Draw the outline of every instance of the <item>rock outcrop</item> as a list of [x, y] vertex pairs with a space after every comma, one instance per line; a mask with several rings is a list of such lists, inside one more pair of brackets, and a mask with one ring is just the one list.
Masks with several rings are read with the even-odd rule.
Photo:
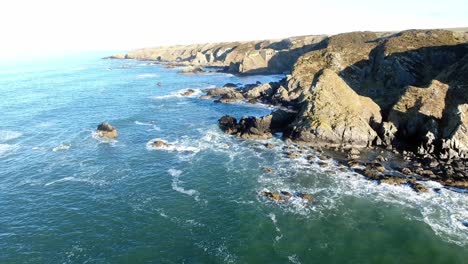
[[331, 70], [325, 69], [320, 74], [315, 84], [311, 87], [309, 98], [304, 99], [305, 103], [293, 124], [292, 137], [301, 141], [312, 142], [317, 144], [332, 145], [336, 145], [346, 147], [363, 147], [370, 146], [377, 137], [377, 133], [372, 129], [371, 125], [378, 125], [382, 120], [379, 106], [373, 102], [370, 98], [360, 96], [349, 87], [336, 73]]
[[99, 124], [97, 128], [96, 133], [101, 137], [111, 139], [115, 139], [118, 137], [118, 133], [116, 128], [111, 125], [107, 122], [102, 122], [104, 123]]
[[236, 118], [227, 115], [220, 118], [218, 121], [220, 128], [226, 133], [235, 135], [240, 138], [249, 139], [264, 139], [272, 137], [272, 134], [278, 132], [283, 132], [289, 125], [292, 121], [295, 115], [294, 113], [282, 110], [277, 110], [271, 114], [263, 117], [242, 117], [238, 122]]

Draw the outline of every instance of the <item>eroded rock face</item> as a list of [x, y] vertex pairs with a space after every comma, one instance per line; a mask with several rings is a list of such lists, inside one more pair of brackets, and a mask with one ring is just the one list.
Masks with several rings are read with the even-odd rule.
[[311, 96], [307, 100], [293, 124], [293, 137], [303, 141], [320, 143], [340, 146], [363, 147], [371, 145], [378, 135], [371, 127], [370, 123], [380, 123], [382, 119], [380, 113], [380, 107], [368, 98], [360, 96], [351, 89], [337, 74], [330, 70], [324, 70], [311, 90]]
[[118, 133], [116, 128], [111, 125], [107, 122], [102, 122], [104, 123], [99, 124], [96, 131], [99, 136], [105, 138], [111, 139], [115, 139], [118, 137]]
[[432, 152], [430, 146], [438, 135], [438, 123], [442, 118], [445, 107], [445, 99], [449, 86], [438, 81], [434, 80], [428, 87], [424, 88], [409, 86], [406, 91], [397, 103], [393, 107], [388, 116], [388, 120], [396, 126], [400, 137], [416, 140], [416, 144], [421, 145], [421, 151], [427, 151]]
[[462, 104], [455, 108], [458, 111], [454, 111], [447, 113], [448, 124], [444, 127], [443, 131], [443, 135], [444, 139], [442, 140], [441, 155], [440, 153], [441, 158], [446, 159], [459, 158], [468, 159], [468, 103], [466, 104]]

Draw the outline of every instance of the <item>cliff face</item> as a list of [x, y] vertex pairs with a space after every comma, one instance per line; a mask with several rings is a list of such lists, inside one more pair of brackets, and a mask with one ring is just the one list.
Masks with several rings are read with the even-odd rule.
[[[387, 34], [368, 32], [357, 32], [342, 34], [330, 37], [315, 45], [315, 49], [299, 57], [285, 86], [286, 92], [282, 91], [284, 101], [293, 101], [302, 106], [301, 114], [297, 117], [292, 135], [300, 140], [325, 142], [342, 145], [362, 146], [370, 142], [376, 133], [374, 144], [394, 145], [411, 149], [422, 155], [438, 155], [442, 158], [468, 158], [468, 111], [468, 34], [442, 30], [411, 30], [393, 34]], [[373, 119], [364, 118], [356, 109], [364, 108], [373, 113], [376, 106], [361, 103], [363, 98], [377, 104], [380, 109], [381, 121], [373, 114]], [[324, 87], [331, 85], [339, 86], [343, 89], [333, 89], [333, 96], [323, 97]], [[324, 108], [317, 108], [316, 105], [328, 105], [330, 110], [324, 112]], [[328, 135], [338, 135], [334, 138], [323, 136], [323, 130]], [[324, 75], [332, 76], [331, 72], [335, 73], [335, 77], [324, 79]], [[337, 118], [337, 113], [344, 118]], [[350, 90], [356, 93], [351, 95]]]
[[176, 63], [182, 65], [211, 66], [224, 67], [230, 72], [237, 73], [281, 73], [290, 70], [299, 56], [313, 49], [315, 45], [325, 38], [325, 36], [303, 36], [277, 40], [254, 41], [248, 42], [237, 42], [202, 44], [139, 49], [125, 54], [118, 54], [111, 57], [143, 60], [150, 60], [161, 62]]

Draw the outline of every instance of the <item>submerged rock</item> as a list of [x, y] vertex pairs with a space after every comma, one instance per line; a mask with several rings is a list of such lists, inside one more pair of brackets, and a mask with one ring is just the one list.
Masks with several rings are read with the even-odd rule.
[[313, 196], [309, 194], [300, 192], [298, 193], [294, 193], [294, 194], [288, 191], [273, 192], [267, 191], [263, 191], [259, 194], [273, 201], [278, 202], [284, 202], [289, 200], [293, 197], [300, 198], [309, 203], [313, 202], [314, 200]]
[[99, 124], [96, 131], [99, 136], [105, 138], [111, 139], [115, 139], [118, 137], [118, 133], [116, 128], [111, 125], [107, 122], [102, 122], [104, 123]]
[[150, 144], [152, 146], [150, 147], [159, 148], [166, 148], [170, 146], [171, 145], [162, 140], [156, 140], [154, 141]]
[[181, 93], [182, 96], [189, 96], [195, 93], [196, 91], [193, 89], [189, 89]]
[[423, 193], [428, 192], [428, 190], [424, 185], [420, 183], [414, 182], [415, 183], [411, 183], [411, 187], [417, 192]]
[[196, 74], [205, 72], [205, 71], [202, 67], [196, 66], [189, 66], [184, 69], [178, 72], [178, 73], [185, 74]]

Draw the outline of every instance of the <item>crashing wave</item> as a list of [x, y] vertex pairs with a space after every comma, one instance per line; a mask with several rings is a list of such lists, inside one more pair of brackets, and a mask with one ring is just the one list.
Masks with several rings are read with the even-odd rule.
[[146, 147], [149, 150], [161, 150], [170, 151], [185, 152], [189, 152], [196, 153], [200, 151], [200, 149], [195, 147], [183, 145], [179, 144], [179, 142], [168, 142], [165, 140], [159, 138], [155, 138], [147, 142]]
[[61, 144], [57, 146], [52, 149], [55, 152], [68, 150], [71, 146], [71, 144]]

